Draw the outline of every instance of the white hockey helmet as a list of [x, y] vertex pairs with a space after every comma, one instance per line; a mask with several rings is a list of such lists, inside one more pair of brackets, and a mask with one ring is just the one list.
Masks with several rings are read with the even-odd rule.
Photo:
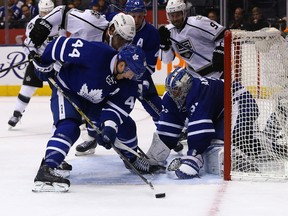
[[184, 0], [170, 0], [167, 2], [166, 9], [166, 13], [169, 20], [169, 13], [177, 12], [182, 11], [183, 13], [184, 19], [185, 21], [187, 13], [186, 2], [185, 4]]
[[45, 14], [45, 15], [52, 11], [54, 8], [54, 4], [52, 0], [40, 0], [38, 4], [39, 12], [40, 16], [42, 16], [41, 13]]
[[134, 39], [136, 32], [136, 28], [134, 18], [130, 15], [122, 13], [119, 13], [115, 15], [109, 24], [109, 28], [113, 23], [115, 28], [115, 33], [119, 34], [121, 37], [128, 41], [132, 41]]

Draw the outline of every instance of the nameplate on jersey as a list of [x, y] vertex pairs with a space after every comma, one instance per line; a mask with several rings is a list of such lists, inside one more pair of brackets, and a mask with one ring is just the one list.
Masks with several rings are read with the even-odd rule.
[[[179, 42], [184, 46], [178, 45], [180, 44], [175, 44], [177, 48], [178, 52], [179, 50], [179, 55], [184, 58], [189, 59], [192, 57], [193, 53], [187, 49], [188, 48], [192, 49], [193, 50], [192, 44], [191, 44], [189, 40], [187, 40]], [[186, 47], [187, 47], [187, 48], [183, 48]]]

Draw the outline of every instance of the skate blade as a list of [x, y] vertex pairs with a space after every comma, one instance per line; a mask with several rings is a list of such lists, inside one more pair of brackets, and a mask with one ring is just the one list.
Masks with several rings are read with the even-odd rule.
[[95, 149], [90, 149], [84, 152], [81, 152], [77, 151], [75, 152], [75, 156], [80, 156], [91, 155], [95, 153]]
[[68, 178], [70, 176], [70, 172], [71, 171], [67, 170], [56, 169], [55, 172], [64, 178]]
[[37, 181], [35, 182], [34, 183], [34, 187], [32, 189], [33, 192], [67, 192], [69, 190], [69, 186], [67, 184], [63, 183], [59, 183], [55, 182], [51, 184], [50, 182], [43, 182]]

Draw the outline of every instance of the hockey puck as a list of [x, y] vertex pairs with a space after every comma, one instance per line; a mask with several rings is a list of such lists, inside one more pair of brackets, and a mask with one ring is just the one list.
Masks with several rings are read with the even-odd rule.
[[166, 196], [166, 194], [164, 193], [159, 193], [154, 195], [156, 196], [154, 197], [159, 198], [165, 198]]

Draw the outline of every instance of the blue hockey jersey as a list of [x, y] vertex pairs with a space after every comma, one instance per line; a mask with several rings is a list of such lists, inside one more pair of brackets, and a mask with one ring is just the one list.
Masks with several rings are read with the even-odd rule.
[[42, 56], [43, 63], [51, 63], [57, 60], [61, 61], [65, 63], [59, 72], [57, 79], [60, 85], [68, 90], [76, 93], [93, 103], [99, 103], [107, 96], [116, 89], [115, 86], [116, 82], [113, 75], [114, 63], [118, 52], [106, 44], [99, 42], [89, 42], [81, 39], [61, 37], [59, 37], [48, 45]]
[[220, 80], [205, 78], [193, 78], [193, 83], [191, 88], [188, 93], [185, 106], [182, 109], [178, 109], [177, 106], [171, 97], [167, 94], [164, 95], [163, 100], [163, 109], [160, 116], [160, 120], [158, 124], [157, 132], [162, 141], [172, 147], [176, 144], [180, 136], [180, 134], [184, 126], [185, 119], [188, 118], [188, 142], [189, 150], [193, 149], [201, 154], [210, 144], [211, 140], [217, 138], [223, 138], [223, 128], [224, 106], [224, 83]]
[[158, 31], [155, 27], [150, 24], [146, 22], [144, 22], [142, 27], [137, 31], [132, 43], [136, 45], [141, 47], [144, 51], [146, 55], [147, 67], [147, 69], [145, 73], [145, 75], [148, 71], [150, 75], [154, 73], [155, 71], [155, 66], [157, 62], [158, 53], [159, 49], [160, 41], [160, 37]]
[[51, 42], [46, 48], [42, 56], [42, 63], [47, 64], [58, 60], [65, 62], [58, 73], [55, 82], [76, 101], [81, 101], [79, 106], [85, 111], [85, 107], [97, 105], [101, 106], [102, 112], [101, 117], [103, 121], [108, 120], [113, 120], [116, 124], [121, 124], [124, 118], [128, 117], [134, 106], [137, 93], [137, 82], [126, 79], [120, 80], [116, 80], [113, 74], [114, 66], [118, 51], [101, 42], [89, 42], [82, 39], [73, 38], [59, 37]]

